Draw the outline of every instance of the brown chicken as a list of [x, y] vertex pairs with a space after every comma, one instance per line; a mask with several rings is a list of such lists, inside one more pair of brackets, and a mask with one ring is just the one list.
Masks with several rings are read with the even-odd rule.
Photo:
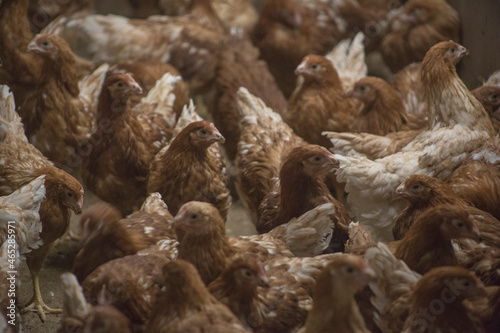
[[[87, 303], [84, 297], [82, 289], [75, 276], [70, 273], [63, 273], [61, 277], [63, 288], [63, 312], [61, 322], [57, 333], [78, 332], [90, 332], [99, 333], [114, 332], [133, 333], [132, 325], [127, 317], [112, 306], [105, 304], [106, 303], [93, 306]], [[101, 300], [105, 303], [105, 297], [103, 294]]]
[[92, 92], [95, 86], [100, 86], [103, 74], [101, 70], [96, 70], [95, 76], [87, 77], [87, 82], [94, 83], [80, 91], [75, 65], [74, 55], [65, 41], [55, 35], [38, 35], [30, 43], [27, 48], [29, 56], [38, 60], [43, 71], [41, 75], [34, 73], [22, 91], [13, 91], [17, 94], [23, 96], [15, 99], [22, 101], [18, 109], [20, 116], [22, 117], [28, 139], [47, 157], [67, 169], [73, 169], [79, 167], [79, 157], [81, 153], [81, 146], [88, 139], [92, 125], [93, 113], [93, 97]]
[[242, 117], [240, 123], [241, 135], [238, 144], [238, 153], [236, 157], [236, 163], [238, 171], [236, 186], [239, 196], [252, 215], [253, 222], [257, 220], [256, 212], [263, 198], [272, 191], [278, 178], [282, 160], [291, 149], [305, 143], [303, 139], [296, 135], [290, 127], [284, 122], [279, 114], [268, 108], [262, 100], [250, 94], [246, 88], [239, 88], [237, 95], [238, 108]]
[[364, 287], [376, 277], [374, 272], [363, 259], [353, 255], [341, 255], [324, 268], [317, 281], [314, 293], [314, 305], [308, 316], [304, 329], [298, 331], [301, 333], [315, 333], [328, 332], [331, 328], [335, 328], [335, 332], [355, 332], [366, 333], [370, 332], [366, 327], [364, 320], [360, 313], [354, 297], [355, 293]]
[[51, 23], [51, 21], [60, 19], [60, 17], [68, 17], [75, 13], [83, 11], [87, 11], [90, 13], [94, 10], [95, 4], [95, 0], [78, 0], [66, 2], [61, 2], [57, 0], [30, 0], [27, 18], [28, 17], [30, 21], [30, 25], [35, 33], [39, 33], [47, 24]]
[[450, 205], [441, 205], [432, 208], [421, 214], [400, 242], [396, 245], [396, 249], [394, 253], [397, 258], [402, 260], [413, 270], [423, 275], [432, 268], [442, 266], [457, 266], [459, 263], [451, 242], [452, 239], [457, 239], [466, 238], [481, 241], [481, 236], [480, 231], [465, 209]]
[[304, 325], [307, 313], [312, 308], [312, 297], [314, 288], [322, 270], [331, 263], [336, 261], [340, 254], [331, 254], [312, 257], [296, 258], [281, 257], [269, 260], [261, 264], [254, 255], [244, 253], [235, 256], [230, 260], [226, 269], [208, 286], [211, 293], [223, 303], [227, 305], [239, 319], [256, 332], [287, 332]]
[[208, 147], [217, 142], [224, 143], [225, 139], [213, 125], [207, 121], [197, 121], [186, 126], [174, 139], [167, 149], [163, 149], [154, 157], [149, 173], [147, 187], [147, 193], [159, 192], [168, 206], [172, 215], [176, 215], [181, 205], [189, 201], [197, 200], [211, 203], [215, 205], [225, 220], [231, 203], [231, 199], [227, 185], [228, 180], [223, 170], [225, 168], [223, 162]]
[[104, 263], [114, 259], [134, 254], [158, 243], [162, 244], [164, 253], [170, 248], [172, 260], [177, 256], [177, 246], [176, 235], [169, 222], [173, 218], [158, 193], [153, 193], [146, 200], [140, 210], [124, 218], [116, 208], [106, 203], [96, 203], [84, 211], [80, 221], [82, 228], [82, 248], [76, 256], [73, 264], [72, 271], [81, 283], [96, 268]]
[[284, 240], [279, 239], [270, 234], [241, 237], [226, 237], [224, 223], [218, 211], [214, 206], [207, 203], [192, 201], [183, 205], [174, 219], [173, 226], [185, 233], [180, 243], [178, 258], [191, 262], [198, 270], [203, 280], [207, 285], [211, 282], [226, 268], [229, 258], [238, 253], [254, 253], [263, 261], [279, 256], [293, 256]]
[[[155, 155], [168, 141], [172, 135], [172, 127], [168, 120], [170, 116], [175, 122], [175, 115], [172, 110], [172, 105], [164, 112], [160, 107], [147, 110], [142, 109], [146, 102], [139, 104], [131, 111], [129, 100], [130, 96], [143, 93], [141, 87], [127, 74], [111, 74], [106, 78], [99, 99], [98, 110], [95, 129], [87, 145], [89, 151], [83, 158], [82, 177], [86, 185], [101, 199], [118, 207], [125, 216], [138, 209], [146, 197], [147, 177], [151, 163]], [[173, 88], [175, 84], [172, 77], [167, 74], [165, 81], [169, 81], [162, 93], [173, 95]], [[122, 190], [116, 192], [117, 187]], [[151, 90], [151, 95], [156, 91]]]
[[299, 78], [299, 84], [290, 97], [287, 108], [283, 113], [283, 118], [294, 131], [298, 135], [310, 143], [326, 146], [330, 146], [329, 140], [321, 135], [324, 130], [339, 132], [348, 131], [359, 111], [355, 100], [343, 97], [343, 88], [337, 72], [330, 61], [326, 57], [315, 55], [308, 55], [302, 61], [295, 71]]
[[404, 207], [404, 202], [393, 198], [394, 191], [405, 178], [414, 174], [428, 174], [440, 179], [446, 179], [463, 161], [468, 153], [478, 148], [493, 136], [495, 132], [490, 120], [481, 104], [477, 101], [456, 74], [455, 66], [467, 52], [465, 48], [451, 41], [438, 43], [428, 51], [422, 65], [422, 80], [428, 114], [429, 125], [399, 152], [380, 159], [371, 160], [363, 156], [345, 156], [335, 153], [335, 158], [341, 163], [336, 172], [337, 181], [346, 183], [350, 212], [365, 228], [369, 228], [375, 239], [392, 240], [392, 222]]
[[411, 114], [420, 119], [426, 118], [427, 117], [423, 93], [423, 88], [421, 82], [421, 62], [414, 62], [404, 67], [393, 75], [390, 80], [391, 85], [396, 89], [402, 100], [407, 114]]
[[376, 309], [375, 320], [382, 331], [401, 332], [471, 332], [485, 332], [477, 312], [467, 307], [463, 300], [486, 295], [486, 291], [482, 282], [471, 272], [463, 268], [446, 266], [433, 269], [422, 277], [409, 269], [404, 263], [393, 256], [384, 244], [379, 243], [378, 247], [368, 250], [365, 259], [375, 271], [378, 278], [376, 282], [369, 284], [375, 295], [372, 301]]
[[351, 128], [351, 132], [363, 132], [383, 136], [389, 133], [414, 129], [423, 128], [427, 123], [426, 119], [417, 119], [410, 114], [406, 113], [402, 100], [394, 88], [384, 80], [376, 77], [367, 77], [358, 81], [346, 94], [346, 96], [356, 98], [363, 102], [364, 106], [360, 114], [353, 122]]
[[447, 180], [447, 183], [457, 195], [470, 204], [493, 215], [495, 218], [500, 219], [500, 208], [498, 204], [500, 197], [500, 169], [499, 158], [500, 152], [499, 150], [498, 139], [494, 138], [488, 143], [470, 155], [463, 164], [454, 171]]
[[216, 78], [214, 84], [214, 93], [210, 105], [210, 111], [214, 118], [214, 123], [227, 140], [225, 145], [225, 149], [231, 161], [235, 158], [237, 151], [237, 144], [239, 140], [240, 134], [239, 122], [241, 118], [237, 104], [237, 92], [240, 87], [245, 87], [253, 94], [258, 97], [263, 99], [268, 106], [279, 113], [286, 107], [286, 100], [270, 72], [266, 63], [258, 59], [259, 55], [259, 50], [251, 44], [252, 43], [242, 36], [233, 35], [228, 39], [226, 48], [222, 53], [217, 66]]
[[386, 64], [394, 74], [405, 66], [413, 62], [422, 61], [427, 51], [434, 45], [439, 42], [449, 40], [460, 41], [460, 24], [458, 14], [445, 0], [410, 0], [394, 14], [389, 24], [388, 30], [383, 38], [380, 49]]
[[443, 204], [450, 204], [460, 208], [466, 211], [476, 223], [485, 245], [500, 247], [500, 239], [496, 235], [500, 230], [500, 222], [494, 217], [487, 212], [469, 205], [467, 202], [454, 193], [451, 187], [447, 184], [433, 177], [421, 175], [414, 175], [407, 178], [396, 190], [396, 195], [403, 198], [410, 203], [401, 213], [396, 220], [393, 229], [394, 239], [401, 239], [408, 231], [413, 223], [425, 212], [431, 208]]
[[270, 71], [276, 79], [278, 84], [287, 97], [291, 94], [295, 86], [294, 70], [305, 56], [309, 54], [326, 54], [338, 42], [345, 37], [346, 31], [345, 23], [339, 12], [339, 7], [343, 5], [320, 1], [308, 2], [293, 0], [274, 0], [265, 2], [258, 22], [252, 34], [253, 43], [261, 50], [261, 57], [268, 63]]
[[334, 228], [328, 252], [344, 251], [344, 245], [348, 238], [347, 229], [350, 219], [346, 208], [332, 196], [324, 182], [325, 177], [338, 163], [325, 148], [315, 145], [304, 145], [293, 149], [284, 159], [280, 172], [279, 187], [265, 197], [259, 207], [256, 228], [259, 233], [269, 232], [274, 228], [288, 222], [293, 218], [298, 217], [317, 206], [326, 203], [332, 203], [335, 209], [335, 214], [331, 216]]
[[0, 154], [3, 158], [0, 164], [0, 195], [8, 195], [24, 185], [45, 174], [46, 195], [40, 207], [40, 219], [42, 223], [42, 229], [40, 236], [43, 244], [26, 255], [28, 267], [32, 276], [34, 294], [28, 305], [24, 308], [23, 312], [32, 310], [37, 312], [43, 322], [46, 313], [57, 313], [61, 311], [49, 308], [44, 302], [41, 295], [38, 276], [47, 255], [56, 240], [64, 234], [68, 228], [72, 209], [77, 214], [81, 213], [84, 189], [77, 180], [62, 170], [57, 168], [32, 145], [27, 141], [20, 118], [15, 111], [14, 98], [5, 85], [0, 88], [0, 107], [3, 113], [1, 118], [2, 124], [0, 134]]
[[182, 260], [176, 260], [163, 266], [164, 283], [166, 291], [161, 294], [158, 298], [146, 328], [146, 332], [157, 333], [166, 331], [184, 333], [201, 331], [209, 333], [222, 332], [249, 332], [226, 306], [217, 301], [209, 292], [203, 283], [195, 267], [191, 264]]
[[496, 86], [488, 86], [484, 85], [471, 91], [477, 99], [481, 102], [491, 119], [496, 131], [500, 133], [500, 87]]

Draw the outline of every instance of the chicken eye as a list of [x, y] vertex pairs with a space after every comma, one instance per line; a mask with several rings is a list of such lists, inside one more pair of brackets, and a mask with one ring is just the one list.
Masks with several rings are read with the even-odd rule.
[[452, 222], [455, 227], [458, 228], [463, 228], [465, 225], [463, 221], [456, 219], [455, 218]]
[[243, 270], [243, 275], [248, 278], [252, 277], [253, 275], [251, 271], [247, 269]]
[[67, 196], [70, 197], [74, 196], [73, 195], [71, 192], [67, 192]]
[[450, 48], [450, 52], [453, 53], [457, 50], [454, 48]]
[[420, 189], [420, 185], [418, 184], [414, 184], [411, 188], [414, 190], [419, 190]]
[[466, 281], [462, 284], [466, 287], [470, 286], [470, 282], [468, 281]]
[[314, 69], [317, 69], [319, 67], [317, 66], [319, 65], [315, 64], [311, 66], [313, 70]]
[[366, 90], [366, 86], [363, 85], [359, 87], [360, 91], [365, 91]]
[[195, 213], [191, 214], [191, 218], [194, 219], [198, 218], [197, 217], [197, 215], [198, 214]]
[[122, 86], [123, 88], [124, 84], [120, 82], [120, 83], [117, 84], [117, 86], [121, 88]]
[[346, 268], [346, 272], [349, 274], [352, 274], [354, 272], [354, 268], [350, 266]]
[[42, 44], [44, 46], [49, 46], [50, 42], [49, 44], [49, 41], [43, 41]]
[[199, 132], [200, 134], [204, 136], [208, 134], [208, 133], [205, 129], [201, 129]]

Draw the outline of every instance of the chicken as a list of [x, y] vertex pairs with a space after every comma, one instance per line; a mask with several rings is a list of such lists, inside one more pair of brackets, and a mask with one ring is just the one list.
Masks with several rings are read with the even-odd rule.
[[225, 150], [230, 160], [234, 160], [237, 152], [237, 144], [239, 140], [240, 134], [239, 122], [241, 119], [237, 104], [237, 92], [240, 87], [245, 87], [253, 94], [262, 99], [270, 108], [279, 113], [286, 107], [286, 100], [276, 83], [274, 78], [269, 71], [268, 66], [263, 61], [258, 59], [259, 55], [259, 50], [255, 47], [243, 36], [232, 34], [226, 43], [226, 48], [221, 54], [217, 67], [216, 78], [214, 84], [214, 93], [209, 105], [209, 110], [214, 119], [214, 123], [226, 139]]
[[295, 79], [293, 75], [293, 71], [307, 54], [325, 54], [345, 36], [347, 27], [339, 12], [342, 3], [337, 3], [317, 1], [275, 0], [265, 2], [258, 21], [251, 36], [254, 43], [261, 51], [261, 57], [268, 63], [270, 71], [276, 79], [278, 84], [287, 97], [291, 94], [295, 85]]
[[311, 309], [313, 291], [322, 270], [330, 264], [338, 261], [340, 254], [331, 254], [312, 257], [294, 258], [280, 257], [261, 263], [254, 255], [244, 254], [233, 256], [226, 268], [209, 286], [210, 292], [224, 304], [228, 306], [239, 319], [256, 332], [287, 332], [296, 328], [303, 326], [307, 315], [307, 311]]
[[30, 0], [29, 3], [28, 14], [27, 16], [30, 20], [30, 25], [35, 32], [38, 33], [48, 24], [54, 20], [58, 20], [62, 17], [67, 17], [79, 12], [84, 11], [92, 12], [95, 6], [95, 0], [81, 0], [65, 2], [61, 2], [56, 0], [45, 1], [41, 0]]
[[[174, 77], [180, 77], [179, 72], [171, 65], [167, 63], [156, 61], [134, 61], [131, 60], [114, 64], [108, 69], [108, 75], [113, 74], [130, 74], [135, 81], [139, 84], [143, 91], [143, 95], [147, 96], [150, 90], [154, 88], [159, 80], [167, 73], [169, 73]], [[173, 109], [178, 118], [181, 113], [184, 106], [189, 103], [189, 89], [186, 83], [182, 79], [176, 81], [173, 91], [175, 98]], [[130, 97], [132, 108], [141, 101], [142, 96], [136, 95]], [[159, 99], [153, 95], [154, 99]]]
[[455, 253], [451, 240], [456, 239], [468, 238], [477, 241], [481, 241], [481, 235], [479, 230], [473, 220], [469, 218], [467, 211], [450, 205], [439, 205], [421, 214], [412, 226], [408, 232], [397, 245], [394, 253], [397, 258], [404, 261], [411, 269], [421, 274], [424, 274], [434, 267], [445, 266], [455, 266], [459, 265], [459, 261]]
[[[99, 97], [97, 124], [87, 144], [88, 153], [83, 156], [82, 177], [87, 187], [101, 199], [118, 207], [125, 216], [138, 209], [146, 197], [147, 176], [153, 158], [172, 136], [172, 130], [176, 116], [173, 110], [174, 89], [176, 82], [179, 78], [166, 74], [142, 101], [131, 110], [128, 97], [142, 93], [141, 87], [127, 74], [110, 74], [106, 79], [103, 85], [103, 89]], [[156, 99], [150, 97], [161, 94]], [[115, 191], [118, 186], [121, 191]]]
[[488, 86], [484, 85], [471, 91], [474, 95], [482, 104], [490, 117], [494, 127], [499, 134], [500, 132], [500, 87], [496, 86]]
[[106, 304], [111, 305], [124, 314], [131, 322], [134, 327], [134, 331], [143, 331], [143, 328], [154, 307], [156, 298], [164, 284], [164, 279], [162, 270], [163, 264], [171, 260], [161, 251], [146, 249], [135, 254], [108, 261], [97, 268], [82, 282], [82, 286], [85, 297], [90, 304], [97, 305], [100, 295], [103, 293], [108, 296], [106, 300]]
[[228, 308], [220, 303], [212, 296], [204, 285], [196, 269], [189, 263], [182, 260], [177, 260], [163, 266], [163, 270], [164, 282], [166, 290], [162, 295], [158, 297], [155, 307], [146, 327], [146, 331], [151, 333], [168, 331], [171, 332], [195, 332], [199, 331], [210, 332], [248, 332], [241, 323], [231, 312]]
[[500, 219], [500, 209], [497, 204], [500, 199], [500, 168], [499, 160], [500, 152], [498, 148], [498, 139], [495, 138], [470, 154], [464, 163], [452, 173], [446, 182], [456, 194], [470, 204], [493, 215], [495, 218]]
[[364, 320], [360, 313], [354, 297], [356, 292], [366, 286], [369, 282], [375, 278], [375, 273], [366, 263], [363, 259], [353, 255], [342, 255], [325, 267], [317, 281], [314, 293], [314, 305], [308, 316], [304, 329], [298, 332], [305, 333], [315, 333], [326, 332], [334, 328], [336, 332], [355, 332], [366, 333], [371, 332], [366, 328]]
[[[449, 185], [438, 179], [429, 176], [419, 175], [414, 175], [407, 178], [396, 190], [396, 195], [403, 198], [410, 203], [401, 213], [397, 218], [394, 224], [393, 231], [394, 239], [401, 239], [408, 231], [418, 217], [430, 208], [443, 204], [451, 204], [466, 210], [478, 224], [479, 230], [487, 232], [495, 233], [488, 229], [494, 228], [493, 230], [500, 228], [500, 223], [493, 217], [486, 212], [473, 208], [464, 200], [454, 193], [452, 189]], [[484, 240], [490, 245], [493, 245], [494, 240], [488, 238]]]
[[19, 61], [28, 61], [33, 60], [40, 63], [42, 74], [31, 72], [29, 78], [21, 88], [14, 89], [14, 94], [18, 103], [18, 111], [25, 126], [26, 134], [30, 142], [46, 156], [53, 161], [69, 170], [78, 169], [81, 151], [81, 147], [88, 138], [92, 127], [93, 112], [95, 108], [94, 101], [96, 88], [100, 87], [107, 64], [102, 66], [80, 84], [75, 69], [75, 57], [65, 41], [55, 35], [37, 35], [28, 45], [26, 50], [29, 54], [21, 53]]
[[402, 100], [398, 95], [395, 89], [390, 86], [385, 80], [374, 77], [367, 77], [358, 81], [346, 94], [346, 96], [359, 99], [364, 105], [360, 115], [353, 122], [350, 130], [353, 132], [360, 132], [369, 133], [382, 136], [387, 135], [388, 133], [421, 128], [426, 125], [426, 119], [417, 119], [410, 114], [406, 113]]
[[486, 292], [483, 283], [471, 272], [463, 268], [446, 266], [433, 269], [423, 276], [410, 270], [404, 263], [393, 256], [384, 244], [379, 243], [378, 247], [370, 249], [365, 256], [366, 261], [373, 269], [378, 277], [377, 282], [370, 283], [370, 287], [375, 295], [371, 300], [376, 309], [375, 319], [379, 327], [385, 332], [459, 332], [484, 332], [484, 328], [478, 316], [462, 302], [465, 300], [479, 296], [485, 296]]
[[361, 156], [349, 157], [335, 154], [335, 158], [339, 160], [340, 166], [335, 172], [338, 182], [346, 182], [346, 190], [351, 213], [378, 239], [392, 240], [392, 225], [394, 219], [404, 207], [403, 201], [392, 197], [393, 190], [408, 176], [414, 174], [426, 174], [445, 180], [457, 166], [464, 160], [467, 153], [473, 151], [494, 135], [494, 129], [481, 104], [476, 100], [456, 74], [455, 65], [466, 53], [466, 49], [454, 42], [441, 42], [431, 48], [424, 59], [422, 66], [422, 82], [428, 109], [429, 121], [428, 127], [418, 135], [398, 153], [373, 161]]
[[57, 333], [76, 332], [80, 332], [84, 333], [89, 332], [102, 333], [114, 331], [115, 332], [132, 333], [132, 327], [130, 322], [127, 317], [112, 306], [104, 304], [95, 306], [95, 307], [87, 303], [84, 297], [83, 292], [75, 276], [70, 273], [63, 273], [61, 277], [63, 288], [63, 316]]
[[338, 74], [330, 61], [323, 56], [313, 55], [307, 55], [295, 70], [296, 75], [300, 75], [299, 84], [290, 97], [287, 108], [283, 113], [283, 118], [296, 134], [300, 136], [308, 142], [325, 146], [329, 146], [329, 141], [321, 135], [322, 131], [328, 130], [340, 132], [349, 130], [358, 112], [356, 101], [342, 96], [344, 92]]
[[241, 135], [238, 144], [238, 153], [235, 160], [238, 170], [236, 182], [236, 188], [239, 196], [250, 212], [254, 221], [258, 220], [256, 214], [258, 207], [265, 196], [272, 191], [278, 178], [282, 160], [291, 149], [306, 142], [295, 134], [292, 129], [284, 122], [279, 114], [268, 108], [262, 100], [254, 96], [245, 88], [239, 88], [237, 95], [238, 109], [242, 117], [240, 121]]
[[226, 219], [231, 200], [230, 194], [227, 185], [228, 180], [223, 169], [225, 168], [223, 162], [208, 147], [217, 142], [224, 143], [225, 139], [213, 125], [207, 121], [197, 121], [186, 126], [175, 138], [167, 149], [162, 149], [155, 157], [150, 168], [147, 185], [147, 193], [158, 192], [162, 195], [172, 214], [176, 215], [181, 205], [189, 201], [196, 200], [212, 203], [216, 206], [222, 217]]
[[41, 226], [40, 217], [38, 212], [42, 201], [45, 197], [44, 176], [40, 176], [11, 194], [0, 198], [0, 276], [1, 280], [0, 287], [2, 291], [0, 294], [0, 304], [2, 309], [0, 312], [0, 329], [6, 333], [12, 333], [21, 331], [16, 324], [22, 321], [16, 306], [18, 300], [16, 295], [16, 290], [20, 290], [20, 276], [17, 272], [21, 263], [20, 258], [26, 253], [38, 248], [42, 243], [40, 238]]
[[265, 197], [259, 206], [257, 228], [258, 233], [264, 233], [301, 215], [321, 204], [332, 203], [336, 212], [331, 217], [334, 228], [332, 239], [328, 251], [344, 251], [344, 243], [348, 240], [347, 229], [350, 219], [346, 208], [332, 196], [324, 182], [325, 176], [335, 167], [337, 162], [325, 148], [315, 145], [304, 145], [291, 150], [284, 160], [280, 172], [279, 187]]
[[[215, 76], [215, 70], [219, 53], [226, 39], [225, 34], [210, 29], [199, 20], [189, 15], [181, 17], [153, 16], [145, 20], [131, 19], [114, 15], [87, 15], [62, 22], [57, 29], [49, 30], [67, 40], [70, 46], [78, 55], [96, 62], [106, 62], [113, 63], [131, 60], [150, 60], [167, 62], [177, 69], [190, 88], [191, 92], [202, 92], [208, 88]], [[97, 29], [101, 30], [99, 34], [94, 33]]]
[[21, 256], [31, 251], [40, 247], [43, 243], [40, 238], [40, 234], [42, 230], [42, 224], [40, 220], [39, 210], [42, 202], [44, 200], [46, 191], [44, 184], [44, 176], [42, 175], [23, 186], [7, 196], [0, 197], [0, 244], [8, 243], [18, 251]]
[[178, 258], [191, 262], [198, 270], [202, 279], [207, 285], [215, 279], [224, 269], [227, 265], [227, 261], [230, 257], [239, 252], [249, 252], [257, 254], [261, 260], [268, 259], [278, 256], [292, 256], [292, 254], [287, 246], [285, 241], [275, 238], [270, 234], [254, 236], [227, 238], [225, 234], [224, 223], [218, 211], [214, 206], [207, 203], [193, 201], [185, 204], [181, 207], [174, 219], [173, 225], [176, 229], [185, 232], [179, 246], [179, 253]]
[[403, 102], [407, 114], [411, 114], [420, 119], [426, 118], [427, 117], [423, 94], [423, 88], [421, 84], [421, 62], [414, 62], [404, 67], [393, 75], [390, 80], [391, 85], [397, 90]]
[[73, 264], [72, 271], [79, 281], [83, 281], [97, 267], [111, 260], [134, 254], [160, 242], [166, 254], [169, 248], [173, 260], [177, 255], [177, 246], [176, 235], [169, 222], [173, 218], [158, 193], [153, 193], [147, 199], [140, 210], [122, 219], [120, 212], [114, 207], [105, 203], [96, 203], [84, 211], [80, 221], [83, 229], [82, 234], [82, 248], [76, 256]]
[[279, 275], [267, 276], [262, 264], [254, 257], [249, 255], [242, 255], [234, 257], [226, 268], [208, 287], [211, 294], [230, 309], [240, 321], [255, 332], [284, 332], [301, 325], [305, 320], [311, 302], [310, 297], [307, 293], [295, 280], [290, 274], [286, 272]]
[[445, 0], [410, 0], [393, 14], [388, 29], [381, 42], [379, 49], [386, 64], [391, 70], [394, 73], [413, 62], [422, 61], [427, 51], [434, 45], [439, 42], [449, 40], [460, 41], [460, 23], [457, 11], [450, 6]]
[[78, 215], [82, 210], [84, 189], [77, 180], [64, 171], [57, 168], [32, 145], [27, 141], [20, 118], [15, 111], [14, 98], [6, 86], [0, 86], [0, 107], [2, 111], [0, 131], [0, 154], [3, 158], [0, 162], [0, 195], [8, 195], [24, 185], [45, 174], [46, 195], [41, 205], [39, 213], [42, 226], [40, 237], [43, 243], [40, 247], [26, 254], [27, 262], [32, 278], [34, 294], [32, 299], [22, 311], [35, 310], [43, 321], [45, 317], [45, 312], [51, 313], [60, 311], [50, 309], [43, 301], [40, 291], [38, 276], [44, 261], [55, 241], [64, 234], [68, 227], [72, 209]]

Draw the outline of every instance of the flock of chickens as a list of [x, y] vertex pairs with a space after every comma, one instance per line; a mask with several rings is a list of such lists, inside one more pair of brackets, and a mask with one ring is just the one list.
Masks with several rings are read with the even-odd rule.
[[[470, 92], [457, 75], [455, 67], [468, 52], [459, 42], [460, 23], [457, 12], [443, 0], [266, 0], [258, 12], [251, 0], [129, 0], [135, 18], [95, 14], [92, 0], [58, 1], [0, 0], [0, 243], [0, 332], [21, 332], [21, 327], [8, 324], [8, 272], [25, 257], [33, 282], [33, 299], [16, 313], [35, 311], [43, 322], [47, 315], [62, 313], [58, 332], [433, 332], [500, 332], [500, 73], [495, 73], [480, 87]], [[62, 274], [63, 310], [51, 308], [42, 300], [38, 275], [53, 244], [67, 232], [72, 211], [81, 215], [80, 248], [70, 272]], [[226, 237], [225, 224], [231, 204], [236, 197], [246, 205], [259, 235]], [[103, 201], [83, 211], [84, 187]], [[368, 71], [390, 73], [383, 78], [366, 75]], [[9, 233], [8, 221], [16, 221], [15, 234]], [[15, 238], [16, 259], [9, 256]]]

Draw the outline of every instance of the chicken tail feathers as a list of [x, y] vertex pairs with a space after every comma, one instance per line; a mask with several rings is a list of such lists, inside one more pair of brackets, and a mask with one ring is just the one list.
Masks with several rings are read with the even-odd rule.
[[294, 218], [284, 225], [273, 229], [270, 233], [272, 234], [274, 230], [283, 227], [285, 231], [284, 238], [287, 245], [294, 255], [298, 257], [315, 256], [321, 254], [329, 245], [332, 238], [335, 225], [331, 217], [335, 212], [334, 204], [328, 203], [316, 207], [296, 218]]
[[15, 110], [15, 104], [14, 97], [10, 89], [7, 85], [1, 85], [0, 88], [0, 142], [4, 142], [10, 130], [13, 134], [27, 142], [27, 138], [26, 138], [23, 125], [20, 117]]
[[157, 214], [163, 216], [170, 216], [167, 205], [163, 200], [161, 194], [157, 192], [156, 192], [149, 194], [149, 195], [141, 207], [140, 211], [150, 214]]
[[363, 42], [365, 37], [362, 32], [358, 32], [352, 41], [348, 39], [343, 40], [338, 43], [331, 52], [326, 55], [326, 58], [329, 59], [337, 71], [342, 82], [344, 90], [347, 89], [360, 79], [366, 76], [368, 71], [366, 62], [365, 61], [365, 52]]
[[16, 240], [19, 251], [21, 255], [25, 254], [38, 247], [43, 244], [40, 234], [42, 230], [42, 222], [40, 221], [39, 210], [46, 193], [44, 183], [44, 176], [40, 176], [29, 183], [23, 186], [8, 196], [0, 198], [0, 220], [1, 224], [0, 233], [0, 240], [3, 242], [7, 237], [10, 223], [14, 222], [16, 230]]
[[64, 317], [62, 325], [69, 324], [77, 326], [83, 326], [84, 321], [90, 312], [90, 309], [83, 294], [82, 288], [79, 284], [74, 274], [67, 272], [61, 275], [63, 294], [63, 317]]

